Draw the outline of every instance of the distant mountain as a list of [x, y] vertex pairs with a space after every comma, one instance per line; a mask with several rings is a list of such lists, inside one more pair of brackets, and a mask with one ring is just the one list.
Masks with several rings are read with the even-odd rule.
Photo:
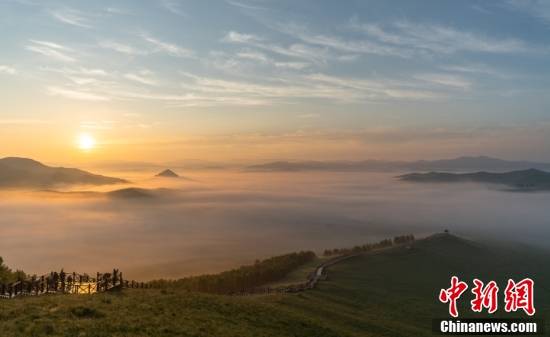
[[8, 157], [0, 159], [0, 188], [46, 188], [61, 185], [73, 185], [77, 184], [96, 185], [101, 185], [122, 183], [126, 183], [126, 180], [94, 174], [75, 168], [51, 167], [31, 159], [14, 157]]
[[161, 172], [156, 175], [158, 177], [178, 178], [180, 176], [171, 170], [169, 169], [167, 169], [165, 170]]
[[491, 173], [487, 172], [465, 173], [461, 174], [453, 173], [434, 172], [424, 173], [413, 173], [399, 176], [400, 180], [423, 183], [449, 183], [472, 182], [479, 183], [498, 184], [507, 186], [517, 190], [550, 190], [550, 173], [535, 169], [528, 169], [526, 170], [514, 171], [502, 173]]
[[256, 171], [370, 171], [374, 172], [397, 171], [450, 171], [454, 172], [483, 171], [491, 171], [502, 172], [514, 170], [522, 170], [532, 168], [543, 170], [550, 170], [550, 163], [543, 163], [523, 161], [509, 161], [485, 156], [469, 157], [465, 156], [452, 159], [434, 160], [430, 161], [426, 160], [414, 161], [390, 161], [374, 160], [352, 161], [299, 161], [295, 162], [281, 161], [257, 165], [249, 166], [247, 170]]

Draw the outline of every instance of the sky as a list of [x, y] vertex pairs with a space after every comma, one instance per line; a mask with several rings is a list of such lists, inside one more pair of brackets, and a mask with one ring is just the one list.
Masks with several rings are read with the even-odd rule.
[[[489, 155], [509, 159], [550, 160], [550, 61], [550, 1], [537, 0], [513, 1], [367, 1], [302, 1], [232, 0], [220, 1], [160, 0], [108, 1], [0, 0], [0, 156], [26, 156], [49, 163], [84, 165], [119, 162], [179, 162], [192, 161], [252, 163], [273, 160], [430, 159], [469, 155]], [[84, 149], [77, 145], [83, 133], [94, 139], [95, 147]]]

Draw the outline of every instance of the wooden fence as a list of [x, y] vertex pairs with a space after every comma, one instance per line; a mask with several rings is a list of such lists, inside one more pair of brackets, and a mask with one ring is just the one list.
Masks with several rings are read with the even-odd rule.
[[117, 290], [124, 288], [151, 288], [148, 283], [124, 280], [122, 274], [118, 269], [114, 269], [112, 273], [98, 273], [93, 277], [87, 274], [67, 273], [62, 270], [59, 272], [53, 272], [39, 277], [33, 276], [25, 279], [21, 279], [9, 284], [0, 284], [0, 298], [13, 298], [23, 296], [35, 296], [60, 293], [71, 294], [89, 294]]

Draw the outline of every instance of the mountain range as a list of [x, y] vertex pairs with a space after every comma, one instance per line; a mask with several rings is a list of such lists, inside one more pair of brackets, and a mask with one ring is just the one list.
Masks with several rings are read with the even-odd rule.
[[75, 185], [79, 184], [88, 185], [101, 185], [127, 183], [128, 181], [122, 179], [95, 174], [82, 170], [74, 168], [54, 167], [48, 166], [32, 159], [15, 157], [8, 157], [0, 159], [0, 188], [47, 188], [62, 185]]
[[550, 170], [550, 163], [523, 161], [515, 161], [505, 160], [484, 156], [466, 156], [451, 159], [433, 160], [405, 161], [365, 160], [359, 161], [298, 161], [294, 162], [286, 161], [278, 161], [246, 167], [250, 171], [356, 171], [369, 171], [374, 172], [397, 171], [447, 171], [458, 172], [489, 171], [502, 172], [514, 170], [536, 169], [543, 170]]

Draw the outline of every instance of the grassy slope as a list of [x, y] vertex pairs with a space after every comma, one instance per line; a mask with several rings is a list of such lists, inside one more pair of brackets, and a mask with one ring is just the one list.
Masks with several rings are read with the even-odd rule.
[[0, 301], [0, 336], [156, 336], [346, 336], [431, 336], [431, 318], [446, 316], [446, 307], [435, 300], [438, 290], [448, 284], [451, 271], [458, 271], [459, 277], [469, 280], [474, 276], [484, 279], [496, 279], [503, 285], [502, 277], [521, 278], [528, 275], [536, 280], [536, 303], [539, 318], [548, 317], [550, 301], [548, 255], [532, 250], [518, 249], [514, 251], [474, 244], [452, 237], [441, 237], [417, 243], [412, 249], [400, 248], [355, 258], [330, 268], [328, 281], [321, 283], [319, 289], [299, 294], [243, 297], [228, 297], [187, 293], [179, 291], [140, 290], [126, 291], [121, 294], [101, 294], [93, 296], [57, 296]]
[[317, 266], [330, 259], [326, 257], [316, 257], [315, 259], [301, 266], [290, 273], [280, 280], [266, 285], [266, 286], [275, 287], [286, 286], [303, 282], [308, 278], [308, 276], [316, 270]]

